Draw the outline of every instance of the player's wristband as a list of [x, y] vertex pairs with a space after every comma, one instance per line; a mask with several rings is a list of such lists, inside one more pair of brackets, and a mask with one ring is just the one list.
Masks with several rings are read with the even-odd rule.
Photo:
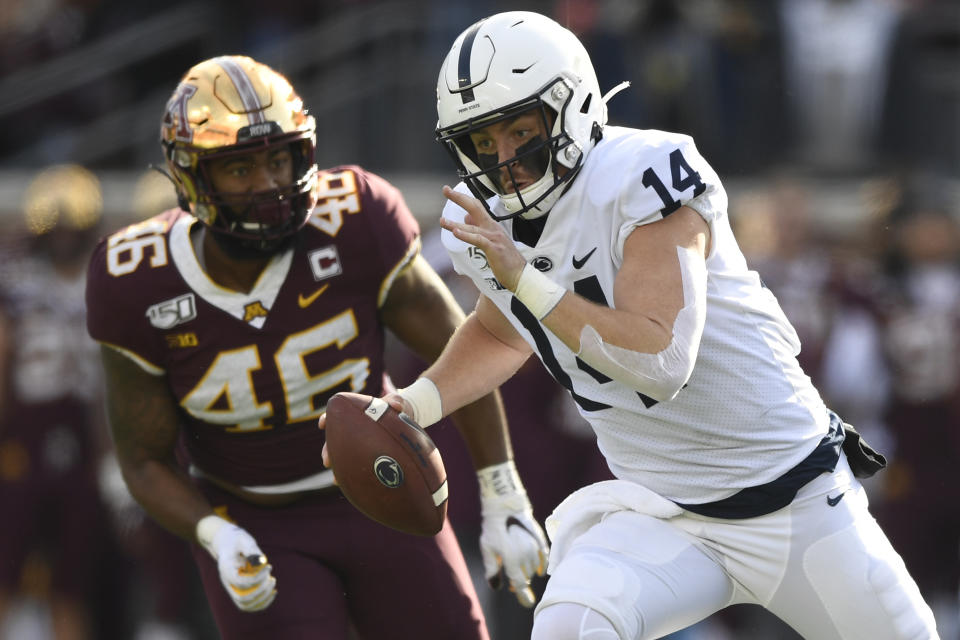
[[539, 321], [552, 311], [567, 291], [528, 263], [524, 267], [516, 286], [514, 294], [517, 299], [532, 312]]
[[513, 460], [511, 460], [485, 467], [477, 471], [478, 480], [481, 498], [485, 499], [526, 493]]
[[196, 525], [195, 532], [197, 540], [210, 554], [216, 560], [218, 559], [213, 544], [216, 535], [224, 525], [230, 524], [227, 520], [219, 516], [211, 514], [201, 519]]
[[420, 377], [412, 384], [396, 392], [411, 405], [413, 412], [413, 420], [422, 427], [426, 428], [437, 422], [443, 417], [441, 399], [439, 392], [434, 382], [428, 378]]

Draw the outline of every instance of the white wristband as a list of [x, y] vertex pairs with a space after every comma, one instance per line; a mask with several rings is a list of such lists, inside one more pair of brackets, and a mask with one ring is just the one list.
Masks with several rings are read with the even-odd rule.
[[438, 422], [443, 416], [442, 410], [441, 397], [435, 383], [428, 378], [420, 377], [412, 384], [407, 387], [397, 390], [398, 394], [411, 405], [413, 412], [412, 418], [419, 426], [426, 428]]
[[530, 310], [539, 321], [552, 311], [567, 291], [527, 262], [522, 271], [514, 292], [515, 297]]
[[216, 560], [218, 560], [213, 544], [216, 535], [223, 526], [230, 524], [228, 521], [219, 516], [211, 514], [201, 519], [197, 524], [195, 530], [197, 540], [210, 554]]
[[486, 467], [477, 471], [479, 485], [481, 497], [485, 499], [489, 498], [515, 494], [526, 494], [513, 459]]

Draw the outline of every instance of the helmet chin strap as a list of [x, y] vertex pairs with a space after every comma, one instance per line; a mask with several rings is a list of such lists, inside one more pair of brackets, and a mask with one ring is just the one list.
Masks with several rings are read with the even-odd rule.
[[[548, 198], [546, 208], [540, 209], [541, 205], [534, 206], [524, 212], [519, 216], [527, 220], [535, 220], [547, 214], [557, 198]], [[605, 93], [601, 99], [604, 105], [617, 94], [629, 87], [631, 83], [628, 81], [623, 81], [615, 86]], [[594, 122], [591, 132], [591, 138], [594, 142], [598, 142], [603, 136], [603, 129], [600, 123]], [[553, 159], [548, 155], [548, 163], [541, 180], [555, 171]], [[571, 175], [563, 189], [563, 193], [568, 189], [572, 181], [573, 177]], [[559, 181], [559, 175], [555, 180]], [[571, 169], [572, 172], [578, 169]]]
[[261, 260], [282, 252], [291, 247], [299, 234], [293, 233], [281, 238], [268, 240], [262, 239], [244, 239], [229, 235], [205, 224], [207, 231], [221, 250], [230, 258], [236, 260]]
[[545, 210], [541, 210], [538, 206], [534, 206], [520, 214], [520, 217], [526, 220], [534, 220], [545, 216], [549, 213], [549, 209]]
[[[527, 175], [539, 176], [534, 182], [525, 189], [533, 198], [538, 197], [544, 186], [545, 179], [557, 183], [557, 178], [554, 174], [555, 163], [550, 150], [549, 141], [542, 135], [517, 148], [515, 153], [516, 163]], [[521, 191], [516, 188], [516, 183], [509, 165], [506, 166], [507, 170], [514, 188], [513, 192], [501, 196], [501, 201], [505, 198], [516, 199], [516, 204], [522, 206], [523, 195]], [[536, 204], [519, 215], [526, 219], [533, 219], [544, 216], [550, 208], [542, 209]]]

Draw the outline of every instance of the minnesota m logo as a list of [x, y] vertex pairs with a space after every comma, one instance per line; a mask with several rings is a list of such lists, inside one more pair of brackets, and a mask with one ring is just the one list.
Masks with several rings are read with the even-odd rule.
[[260, 317], [266, 317], [268, 313], [259, 300], [246, 305], [244, 308], [244, 321], [248, 323]]

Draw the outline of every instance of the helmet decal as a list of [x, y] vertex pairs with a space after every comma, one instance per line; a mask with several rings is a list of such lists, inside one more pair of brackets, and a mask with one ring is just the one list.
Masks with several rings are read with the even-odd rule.
[[173, 129], [176, 141], [191, 142], [193, 138], [193, 130], [188, 126], [187, 103], [197, 90], [196, 86], [184, 83], [180, 83], [176, 89], [173, 95], [168, 102], [164, 117], [163, 124]]
[[265, 122], [263, 107], [250, 80], [245, 71], [230, 57], [222, 56], [212, 60], [225, 71], [232, 82], [241, 100], [244, 111], [247, 115], [250, 124], [257, 124]]
[[471, 79], [470, 67], [471, 65], [471, 56], [475, 39], [478, 32], [484, 21], [480, 20], [468, 29], [464, 36], [464, 40], [460, 51], [458, 65], [458, 85], [463, 105], [475, 100], [474, 93], [472, 89], [475, 83]]

